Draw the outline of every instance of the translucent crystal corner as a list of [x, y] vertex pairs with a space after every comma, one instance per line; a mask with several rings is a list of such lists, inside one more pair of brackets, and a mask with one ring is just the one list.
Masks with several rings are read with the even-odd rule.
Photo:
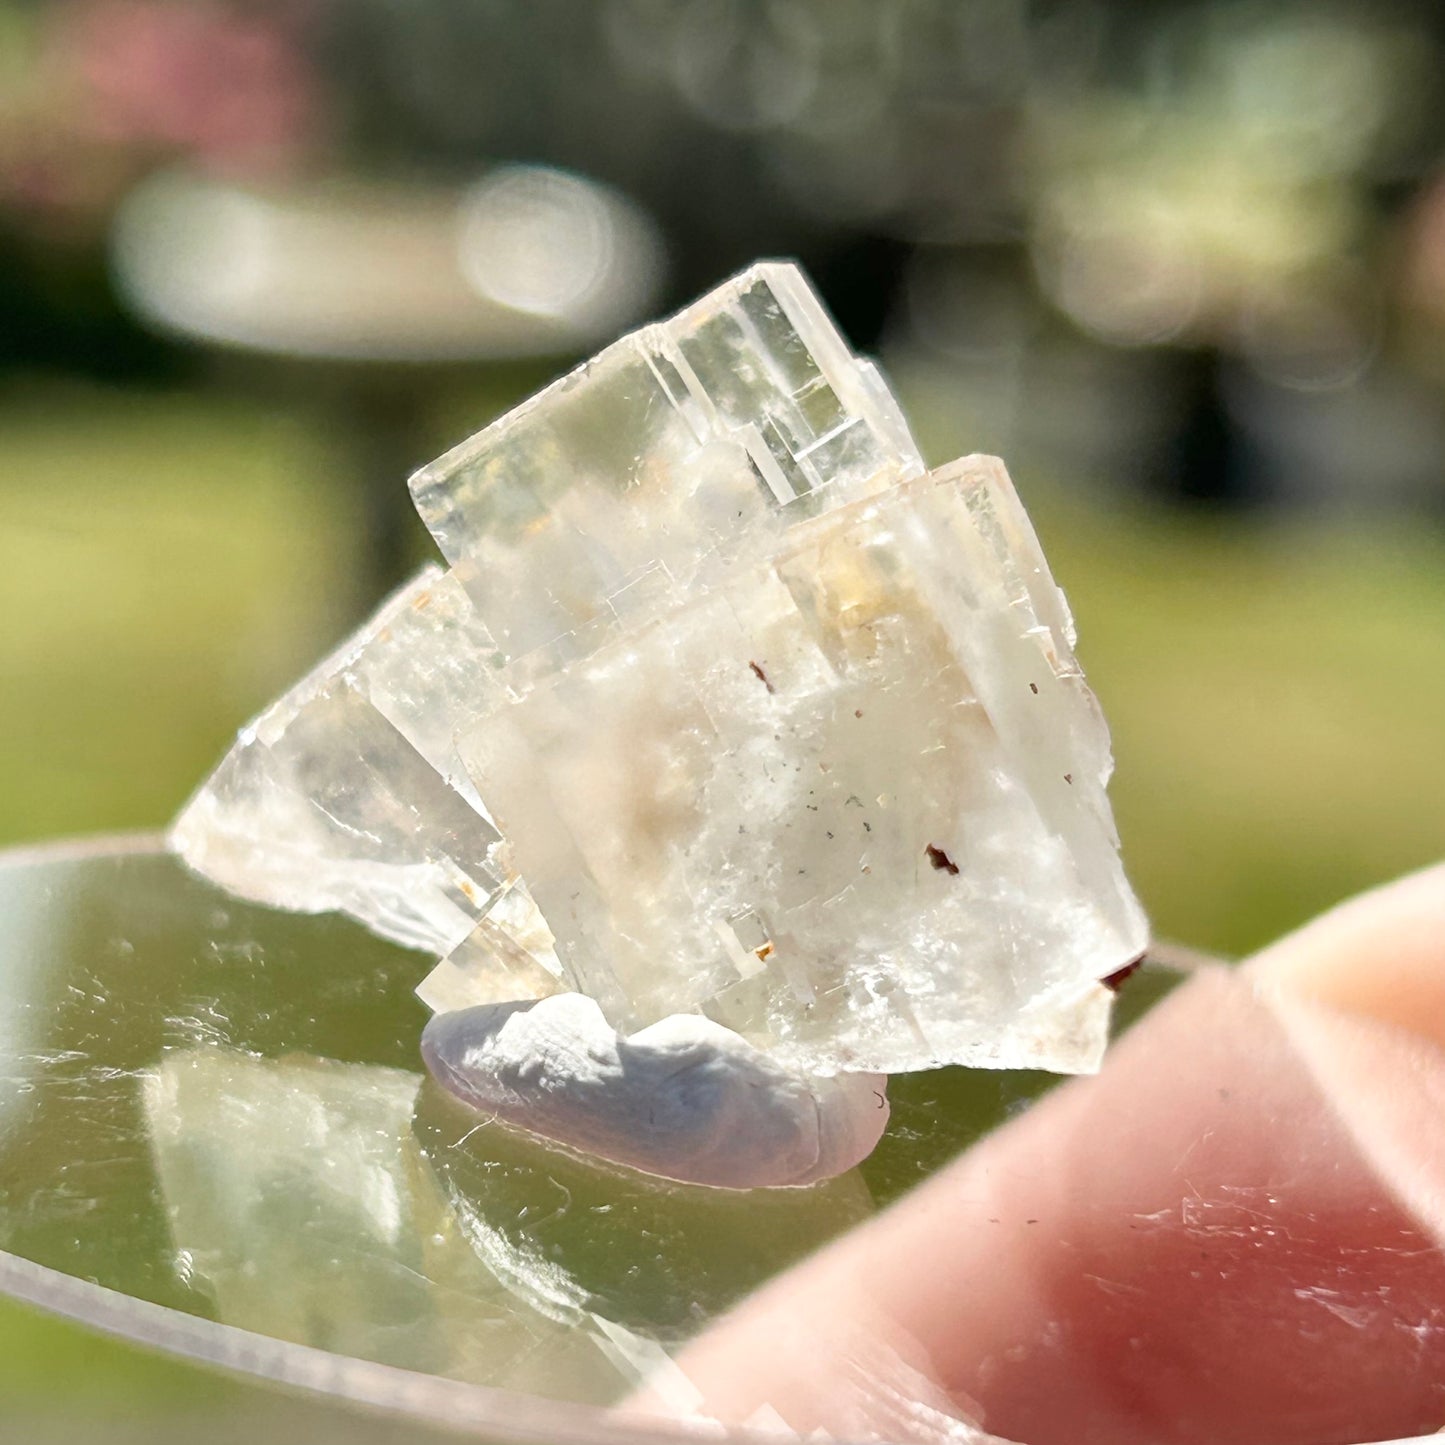
[[796, 520], [876, 492], [924, 468], [896, 403], [873, 365], [852, 355], [796, 266], [767, 263], [756, 265], [668, 320], [633, 332], [415, 475], [410, 484], [419, 511], [505, 659], [540, 651], [530, 672], [547, 670], [674, 607], [721, 577], [736, 560], [768, 551]]

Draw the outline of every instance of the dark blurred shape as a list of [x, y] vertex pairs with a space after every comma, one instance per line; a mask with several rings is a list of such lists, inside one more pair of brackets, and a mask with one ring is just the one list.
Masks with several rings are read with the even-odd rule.
[[1259, 483], [1247, 458], [1245, 444], [1228, 416], [1221, 390], [1223, 359], [1216, 350], [1201, 349], [1179, 353], [1166, 362], [1166, 372], [1177, 400], [1178, 420], [1167, 445], [1160, 453], [1155, 474], [1144, 478], [1160, 495], [1188, 503], [1210, 506], [1239, 505], [1257, 499]]

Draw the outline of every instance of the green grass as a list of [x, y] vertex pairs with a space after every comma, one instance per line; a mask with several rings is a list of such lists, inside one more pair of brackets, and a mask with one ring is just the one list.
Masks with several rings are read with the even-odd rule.
[[[1445, 730], [1445, 543], [1402, 530], [1310, 532], [1153, 516], [1019, 479], [1080, 623], [1082, 656], [1114, 726], [1118, 764], [1115, 799], [1128, 863], [1161, 932], [1227, 953], [1247, 950], [1344, 894], [1445, 854], [1445, 810], [1434, 757]], [[245, 719], [324, 649], [353, 615], [351, 494], [334, 455], [296, 420], [200, 395], [140, 396], [51, 389], [0, 398], [0, 842], [164, 823]], [[47, 1400], [60, 1382], [72, 1400], [194, 1399], [197, 1376], [12, 1307], [0, 1307], [0, 1409]]]
[[341, 623], [335, 596], [349, 530], [343, 496], [317, 447], [294, 425], [192, 399], [67, 393], [12, 401], [0, 419], [0, 840], [159, 824], [179, 803], [238, 722], [320, 647]]

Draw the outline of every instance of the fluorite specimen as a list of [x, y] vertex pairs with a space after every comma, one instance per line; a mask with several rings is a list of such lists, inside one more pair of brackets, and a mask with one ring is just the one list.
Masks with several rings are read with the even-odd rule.
[[1111, 995], [1100, 982], [1144, 951], [1147, 926], [1121, 868], [1105, 787], [1111, 768], [1106, 727], [1074, 657], [1073, 624], [1001, 462], [972, 456], [928, 472], [878, 371], [850, 353], [796, 267], [758, 264], [669, 320], [628, 336], [413, 477], [412, 492], [450, 567], [428, 567], [350, 641], [249, 727], [176, 824], [174, 842], [191, 864], [241, 895], [295, 909], [344, 909], [378, 931], [443, 959], [418, 991], [442, 1010], [577, 990], [624, 1033], [691, 1010], [731, 1027], [786, 1066], [816, 1073], [905, 1071], [950, 1063], [1079, 1071], [1099, 1062]]

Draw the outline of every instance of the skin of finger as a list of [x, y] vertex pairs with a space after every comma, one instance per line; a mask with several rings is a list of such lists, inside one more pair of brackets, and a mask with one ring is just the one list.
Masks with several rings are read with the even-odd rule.
[[1434, 867], [1342, 904], [1250, 960], [1246, 967], [1256, 979], [1283, 993], [1335, 1007], [1350, 1014], [1372, 1017], [1445, 1045], [1445, 867]]
[[[684, 1353], [679, 1364], [701, 1392], [704, 1412], [739, 1421], [766, 1402], [794, 1429], [866, 1434], [875, 1395], [879, 1437], [943, 1438], [949, 1411], [1010, 1439], [1049, 1442], [1349, 1442], [1431, 1431], [1445, 1421], [1445, 1258], [1428, 1201], [1445, 1198], [1445, 1159], [1438, 1142], [1445, 1076], [1437, 1015], [1408, 1030], [1393, 995], [1403, 991], [1427, 1009], [1445, 972], [1445, 873], [1436, 870], [1366, 897], [1277, 946], [1240, 972], [1207, 971], [1180, 990], [1116, 1048], [1098, 1078], [1073, 1082], [959, 1160], [896, 1207], [770, 1286]], [[923, 1381], [917, 1420], [900, 1420], [899, 1380]], [[1376, 978], [1392, 998], [1376, 1002], [1359, 976]]]

